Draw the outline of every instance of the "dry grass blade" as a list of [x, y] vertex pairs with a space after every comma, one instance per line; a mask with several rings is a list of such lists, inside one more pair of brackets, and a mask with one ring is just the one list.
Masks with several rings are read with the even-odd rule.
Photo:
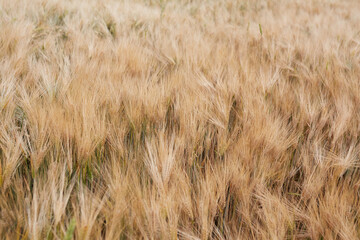
[[307, 239], [360, 239], [360, 171], [359, 167], [360, 141], [360, 1], [356, 0], [252, 0], [106, 0], [0, 0], [0, 239]]

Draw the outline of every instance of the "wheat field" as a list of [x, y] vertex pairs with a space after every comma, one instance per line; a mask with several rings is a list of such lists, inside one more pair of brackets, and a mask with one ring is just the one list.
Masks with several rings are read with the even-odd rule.
[[360, 239], [360, 1], [356, 0], [121, 0], [0, 0], [0, 239], [220, 239]]

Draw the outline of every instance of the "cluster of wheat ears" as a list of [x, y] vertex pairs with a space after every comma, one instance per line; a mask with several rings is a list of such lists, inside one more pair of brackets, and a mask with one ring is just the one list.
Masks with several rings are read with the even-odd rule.
[[360, 6], [359, 0], [133, 0], [0, 0], [0, 239], [292, 239], [359, 239], [360, 233]]

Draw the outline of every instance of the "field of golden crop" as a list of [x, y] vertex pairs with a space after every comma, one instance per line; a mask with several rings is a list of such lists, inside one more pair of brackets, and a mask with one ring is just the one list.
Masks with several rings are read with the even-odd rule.
[[63, 0], [0, 0], [0, 239], [194, 239], [360, 239], [360, 0]]

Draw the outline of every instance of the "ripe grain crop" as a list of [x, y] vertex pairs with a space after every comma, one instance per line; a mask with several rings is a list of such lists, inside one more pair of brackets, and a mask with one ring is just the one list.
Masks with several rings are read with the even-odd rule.
[[360, 239], [360, 2], [355, 0], [112, 0], [0, 0], [0, 239], [293, 239]]

